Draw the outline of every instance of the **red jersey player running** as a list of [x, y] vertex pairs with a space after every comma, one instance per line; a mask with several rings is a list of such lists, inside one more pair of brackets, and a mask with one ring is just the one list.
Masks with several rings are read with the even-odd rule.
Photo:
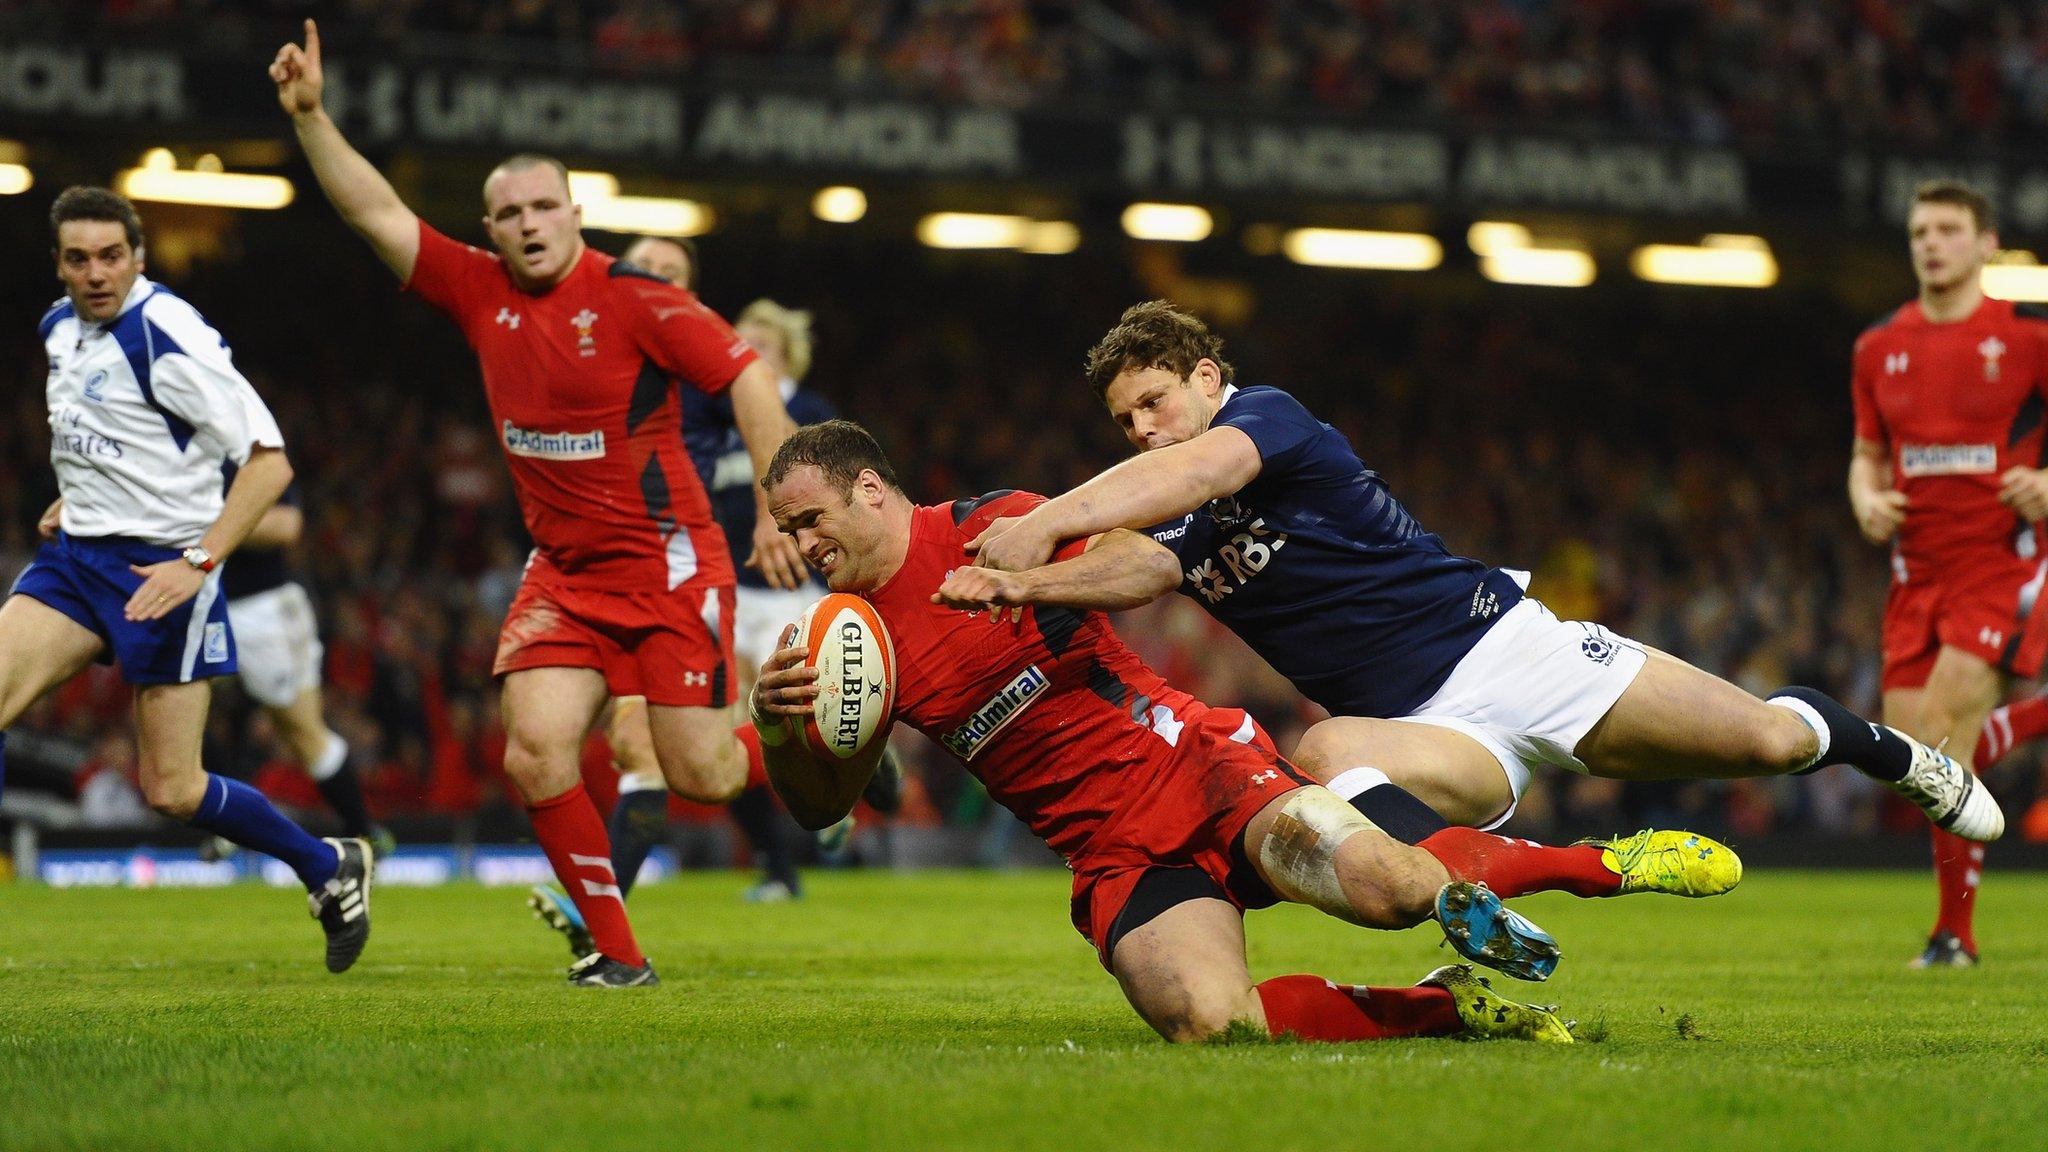
[[[2038, 522], [2048, 515], [2048, 474], [2041, 470], [2048, 391], [2048, 312], [1984, 297], [1979, 275], [1998, 246], [1992, 208], [1984, 196], [1957, 182], [1936, 182], [1918, 188], [1908, 220], [1909, 244], [1920, 294], [1858, 338], [1853, 363], [1855, 441], [1847, 488], [1860, 530], [1874, 543], [1892, 542], [1892, 580], [1883, 623], [1883, 709], [1885, 722], [1930, 745], [1978, 750], [1965, 767], [1982, 768], [2005, 749], [2048, 726], [2048, 707], [2034, 701], [2013, 706], [2002, 726], [1986, 722], [2015, 677], [2034, 677], [2048, 652], [2048, 632], [2034, 611], [2048, 574]], [[1932, 832], [1941, 911], [1929, 942], [1915, 967], [1976, 964], [1972, 917], [1984, 846], [1936, 828]]]
[[[1569, 1042], [1572, 1035], [1549, 1011], [1502, 1000], [1462, 964], [1439, 969], [1414, 988], [1360, 988], [1300, 974], [1253, 983], [1245, 960], [1242, 909], [1293, 900], [1365, 927], [1407, 928], [1436, 914], [1466, 956], [1527, 975], [1528, 950], [1549, 941], [1497, 900], [1544, 888], [1595, 897], [1650, 890], [1702, 895], [1727, 890], [1740, 878], [1740, 865], [1726, 849], [1700, 837], [1640, 857], [1624, 870], [1602, 845], [1553, 848], [1454, 826], [1411, 846], [1398, 842], [1279, 756], [1269, 738], [1243, 710], [1211, 708], [1168, 685], [1116, 637], [1099, 610], [1121, 607], [1104, 574], [1163, 554], [1141, 535], [1120, 530], [1062, 548], [1051, 565], [1025, 574], [1037, 595], [1018, 623], [998, 621], [970, 584], [986, 571], [962, 567], [965, 545], [997, 518], [1025, 513], [1044, 498], [1012, 491], [927, 508], [910, 503], [877, 443], [855, 423], [832, 421], [800, 428], [778, 451], [765, 476], [772, 514], [835, 591], [858, 593], [873, 605], [891, 632], [897, 662], [896, 717], [940, 742], [1069, 863], [1073, 876], [1072, 918], [1147, 1022], [1171, 1041], [1203, 1040], [1241, 1021], [1279, 1035], [1329, 1041], [1473, 1033]], [[863, 773], [821, 769], [783, 721], [809, 714], [819, 691], [801, 648], [782, 648], [764, 666], [752, 703], [773, 783], [801, 824], [819, 828], [843, 816], [860, 793]], [[1505, 921], [1514, 938], [1477, 941]]]
[[[455, 242], [417, 219], [381, 174], [347, 143], [323, 108], [318, 30], [308, 20], [305, 46], [285, 45], [269, 71], [325, 195], [407, 287], [454, 319], [479, 357], [486, 394], [535, 550], [503, 629], [497, 657], [508, 742], [505, 763], [558, 878], [577, 904], [597, 949], [569, 970], [573, 984], [626, 987], [656, 982], [627, 922], [604, 825], [579, 781], [580, 745], [608, 695], [645, 695], [657, 759], [672, 790], [698, 801], [723, 802], [741, 791], [748, 759], [724, 712], [730, 690], [734, 575], [729, 552], [681, 439], [678, 380], [708, 393], [729, 388], [737, 426], [761, 468], [791, 427], [773, 375], [729, 326], [687, 291], [585, 247], [562, 164], [544, 156], [516, 155], [494, 169], [483, 184], [484, 220], [496, 254]], [[794, 588], [802, 572], [802, 558], [770, 528], [756, 535], [756, 562], [777, 582]]]

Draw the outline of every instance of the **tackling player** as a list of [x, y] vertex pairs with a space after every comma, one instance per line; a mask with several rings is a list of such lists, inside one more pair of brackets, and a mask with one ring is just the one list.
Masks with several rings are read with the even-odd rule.
[[[1122, 531], [1061, 549], [1061, 562], [1029, 574], [1036, 606], [1014, 625], [943, 601], [964, 544], [997, 518], [1030, 510], [1042, 498], [1012, 491], [925, 508], [909, 502], [878, 444], [859, 425], [835, 421], [802, 428], [783, 444], [764, 478], [775, 518], [835, 591], [860, 594], [889, 628], [897, 671], [895, 717], [940, 742], [1068, 863], [1073, 875], [1072, 919], [1146, 1021], [1172, 1041], [1204, 1040], [1240, 1021], [1310, 1040], [1349, 1040], [1476, 1031], [1569, 1042], [1570, 1035], [1547, 1011], [1494, 1001], [1463, 969], [1440, 970], [1416, 989], [1353, 988], [1302, 975], [1254, 983], [1247, 968], [1241, 911], [1290, 899], [1364, 927], [1407, 928], [1436, 914], [1464, 955], [1537, 979], [1555, 965], [1554, 944], [1498, 904], [1498, 898], [1546, 888], [1594, 897], [1649, 890], [1708, 896], [1734, 886], [1741, 866], [1724, 847], [1680, 833], [1657, 833], [1656, 847], [1623, 864], [1609, 843], [1553, 848], [1464, 828], [1444, 828], [1413, 848], [1396, 841], [1279, 756], [1245, 711], [1211, 708], [1166, 684], [1115, 636], [1101, 610], [1128, 606], [1109, 576], [1130, 564], [1162, 569], [1173, 562], [1145, 537]], [[885, 739], [878, 735], [850, 772], [822, 767], [794, 738], [787, 722], [810, 715], [819, 690], [802, 648], [783, 648], [768, 662], [751, 701], [775, 786], [801, 824], [819, 828], [847, 812]]]
[[[237, 644], [238, 677], [244, 693], [262, 709], [283, 742], [339, 818], [346, 836], [369, 841], [378, 860], [387, 857], [396, 845], [390, 833], [372, 821], [345, 740], [325, 723], [321, 688], [324, 651], [309, 594], [291, 575], [285, 552], [299, 541], [305, 525], [295, 483], [265, 512], [237, 552], [234, 564], [223, 567], [221, 584]], [[232, 851], [232, 843], [216, 837], [202, 853], [220, 859]], [[223, 470], [230, 485], [236, 470], [231, 466]]]
[[[2042, 472], [2044, 405], [2048, 405], [2048, 310], [1986, 298], [1980, 286], [1981, 269], [1998, 246], [1992, 205], [1966, 185], [1943, 181], [1919, 187], [1908, 217], [1908, 239], [1920, 294], [1861, 335], [1854, 348], [1852, 385], [1856, 430], [1847, 490], [1859, 528], [1872, 543], [1892, 542], [1892, 578], [1883, 621], [1883, 709], [1885, 722], [1927, 743], [1978, 749], [1975, 767], [1983, 767], [2001, 747], [1980, 747], [1980, 735], [2026, 735], [1986, 730], [1987, 717], [2016, 677], [2031, 678], [2040, 671], [2048, 638], [2034, 611], [2048, 571], [2038, 522], [2048, 515], [2048, 473]], [[1940, 912], [1917, 967], [1976, 964], [1973, 914], [1984, 849], [1938, 827], [1933, 832]], [[2042, 709], [2015, 705], [2022, 721], [2035, 720]]]
[[[573, 984], [612, 987], [653, 984], [656, 977], [633, 936], [612, 868], [606, 830], [580, 781], [580, 747], [600, 710], [611, 695], [645, 695], [657, 759], [672, 790], [691, 799], [719, 804], [738, 793], [746, 775], [746, 756], [725, 713], [731, 690], [732, 561], [681, 443], [678, 380], [705, 392], [729, 391], [740, 432], [762, 466], [790, 427], [771, 373], [729, 326], [686, 291], [586, 247], [563, 165], [547, 156], [515, 155], [493, 169], [483, 184], [485, 219], [495, 254], [453, 241], [416, 217], [379, 172], [348, 144], [321, 105], [323, 80], [317, 28], [308, 20], [305, 46], [283, 46], [268, 71], [326, 197], [409, 289], [454, 319], [479, 357], [484, 387], [528, 530], [537, 546], [504, 626], [494, 671], [502, 677], [507, 774], [521, 792], [537, 837], [599, 948], [569, 970]], [[749, 561], [794, 584], [802, 561], [770, 528]]]
[[[1844, 761], [1889, 784], [1958, 836], [1987, 841], [2003, 833], [2003, 815], [1986, 789], [1953, 760], [1899, 732], [1872, 726], [1817, 690], [1792, 687], [1761, 701], [1726, 681], [1590, 623], [1560, 621], [1522, 589], [1525, 577], [1454, 554], [1416, 522], [1339, 434], [1278, 388], [1235, 386], [1220, 342], [1200, 320], [1162, 300], [1134, 306], [1088, 355], [1088, 378], [1140, 454], [1008, 524], [996, 524], [968, 543], [981, 565], [1012, 573], [1045, 563], [1059, 542], [1122, 527], [1144, 528], [1177, 563], [1134, 566], [1113, 578], [1135, 604], [1180, 588], [1333, 716], [1306, 733], [1295, 756], [1372, 817], [1377, 792], [1391, 776], [1453, 822], [1487, 826], [1507, 818], [1539, 763], [1618, 779], [1725, 778], [1786, 774]], [[977, 576], [961, 597], [1005, 606], [1030, 593], [997, 573]]]
[[[0, 607], [0, 734], [46, 692], [96, 660], [113, 660], [133, 689], [140, 788], [153, 810], [286, 862], [308, 889], [310, 909], [326, 933], [326, 967], [338, 973], [353, 965], [368, 939], [372, 853], [361, 839], [319, 841], [286, 817], [253, 787], [205, 771], [200, 760], [212, 678], [236, 673], [236, 650], [219, 571], [292, 478], [273, 415], [234, 365], [224, 339], [188, 304], [146, 277], [141, 220], [128, 200], [102, 188], [72, 187], [55, 199], [50, 215], [56, 270], [67, 294], [42, 316], [52, 461], [61, 494], [38, 525], [45, 540]], [[223, 461], [242, 466], [223, 492]]]

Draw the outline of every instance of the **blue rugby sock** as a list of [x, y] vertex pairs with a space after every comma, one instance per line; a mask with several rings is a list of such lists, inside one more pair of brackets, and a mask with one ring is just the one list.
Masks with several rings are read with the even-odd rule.
[[1871, 724], [1825, 694], [1811, 688], [1791, 686], [1774, 693], [1767, 702], [1790, 710], [1815, 731], [1821, 746], [1815, 761], [1794, 774], [1810, 773], [1827, 764], [1846, 763], [1881, 781], [1896, 782], [1904, 779], [1910, 769], [1914, 755], [1913, 746], [1888, 727]]
[[245, 847], [270, 855], [288, 864], [311, 892], [336, 874], [339, 862], [335, 847], [316, 839], [280, 812], [259, 791], [246, 784], [209, 773], [207, 790], [198, 809], [187, 822]]
[[621, 792], [609, 820], [608, 834], [611, 841], [613, 874], [622, 900], [629, 894], [644, 863], [660, 840], [666, 835], [668, 791], [660, 789], [644, 789]]

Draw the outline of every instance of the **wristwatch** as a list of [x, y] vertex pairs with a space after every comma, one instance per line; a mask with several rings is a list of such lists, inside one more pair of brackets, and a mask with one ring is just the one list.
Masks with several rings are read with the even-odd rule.
[[196, 545], [183, 550], [182, 557], [186, 563], [195, 569], [203, 573], [211, 573], [218, 564], [210, 553], [202, 547]]

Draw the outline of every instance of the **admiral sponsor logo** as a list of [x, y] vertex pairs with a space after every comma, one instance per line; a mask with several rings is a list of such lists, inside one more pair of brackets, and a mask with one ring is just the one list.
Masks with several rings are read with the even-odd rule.
[[568, 461], [602, 459], [606, 454], [605, 435], [602, 430], [583, 432], [543, 432], [522, 428], [507, 420], [503, 424], [503, 438], [506, 451], [513, 455], [533, 458]]
[[866, 685], [863, 673], [865, 629], [858, 621], [846, 621], [839, 626], [840, 659], [839, 714], [832, 738], [835, 747], [850, 749], [858, 743], [861, 726], [861, 714]]
[[1018, 675], [955, 730], [942, 737], [942, 743], [962, 760], [970, 760], [987, 741], [1049, 687], [1049, 679], [1034, 665]]
[[1997, 450], [1995, 444], [1921, 445], [1906, 444], [1900, 448], [1900, 472], [1905, 478], [1953, 475], [1989, 475], [1997, 471]]

